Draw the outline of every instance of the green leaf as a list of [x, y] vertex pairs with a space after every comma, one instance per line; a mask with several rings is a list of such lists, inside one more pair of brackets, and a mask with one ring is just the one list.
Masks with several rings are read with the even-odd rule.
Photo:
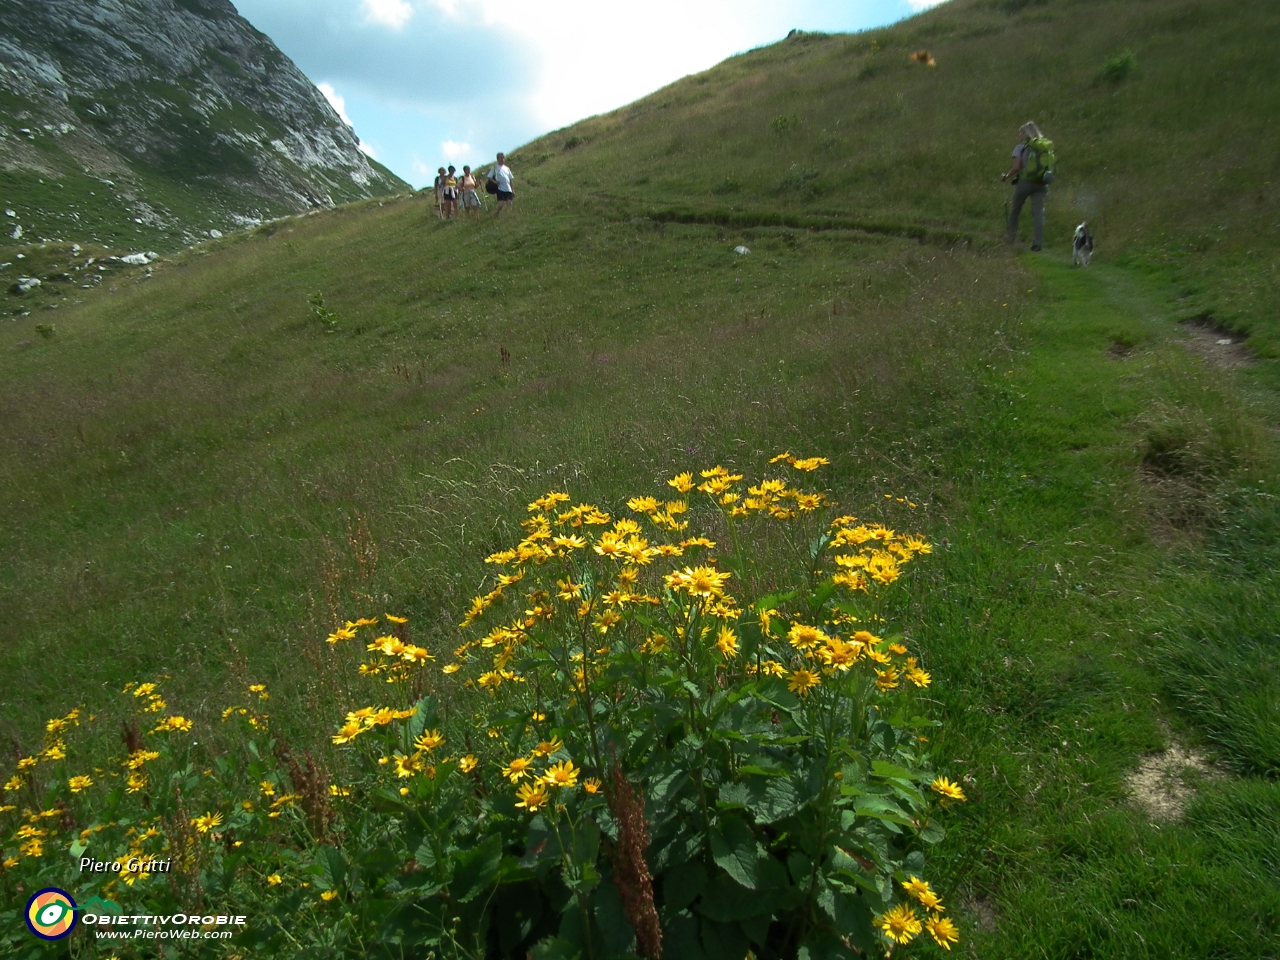
[[802, 942], [797, 954], [797, 960], [854, 960], [858, 956], [850, 949], [828, 928], [814, 927]]
[[801, 800], [790, 780], [782, 777], [751, 777], [739, 783], [726, 785], [719, 791], [719, 800], [723, 803], [744, 807], [750, 811], [757, 823], [773, 823], [794, 813], [801, 805]]
[[910, 783], [919, 778], [916, 774], [904, 768], [883, 760], [875, 760], [872, 764], [872, 775], [880, 778], [901, 780]]
[[467, 903], [491, 886], [501, 861], [502, 843], [500, 835], [492, 834], [473, 849], [462, 852], [457, 858], [457, 865], [450, 886], [450, 892], [458, 902]]
[[942, 825], [936, 820], [930, 820], [919, 833], [920, 839], [927, 843], [934, 844], [940, 842], [945, 838], [946, 832]]
[[812, 871], [812, 860], [801, 851], [793, 850], [788, 857], [787, 866], [793, 882], [798, 886], [806, 886], [810, 883]]
[[434, 724], [438, 710], [435, 696], [425, 696], [416, 703], [416, 711], [411, 717], [407, 726], [407, 742], [410, 746], [424, 731], [428, 726]]
[[747, 823], [733, 814], [721, 815], [719, 824], [710, 828], [709, 837], [714, 861], [741, 885], [754, 890], [758, 882], [759, 864], [764, 854]]
[[535, 944], [530, 955], [532, 960], [575, 960], [580, 954], [578, 948], [568, 941], [557, 937], [547, 937]]
[[663, 875], [663, 896], [666, 909], [676, 913], [695, 901], [702, 892], [707, 882], [707, 873], [702, 864], [695, 861], [689, 861], [675, 865]]
[[336, 889], [342, 885], [346, 877], [347, 867], [341, 852], [335, 847], [324, 845], [319, 848], [318, 861], [323, 870], [324, 878], [328, 883], [331, 889]]

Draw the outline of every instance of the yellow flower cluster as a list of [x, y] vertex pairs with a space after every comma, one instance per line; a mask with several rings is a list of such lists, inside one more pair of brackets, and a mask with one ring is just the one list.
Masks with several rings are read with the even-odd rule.
[[856, 517], [844, 516], [836, 519], [831, 524], [829, 549], [833, 551], [846, 551], [851, 549], [855, 552], [839, 552], [833, 557], [835, 564], [842, 569], [832, 577], [835, 582], [855, 591], [868, 591], [868, 579], [884, 587], [901, 577], [902, 567], [918, 555], [932, 553], [932, 546], [918, 535], [901, 536], [893, 530], [879, 524], [861, 524]]
[[62, 735], [73, 726], [79, 726], [81, 712], [79, 708], [74, 708], [64, 717], [52, 718], [46, 722], [45, 744], [41, 754], [19, 758], [16, 771], [3, 785], [3, 792], [17, 792], [27, 783], [23, 776], [34, 770], [40, 762], [64, 760], [67, 755], [66, 742]]
[[893, 944], [907, 944], [923, 931], [927, 931], [938, 945], [949, 951], [952, 945], [959, 942], [959, 931], [951, 919], [941, 916], [945, 909], [939, 897], [930, 887], [928, 883], [913, 875], [902, 884], [906, 892], [930, 912], [923, 922], [918, 918], [913, 907], [908, 904], [899, 904], [875, 918], [875, 924]]
[[[359, 674], [372, 677], [385, 675], [386, 682], [392, 684], [405, 682], [411, 679], [413, 666], [420, 667], [436, 658], [428, 651], [395, 634], [404, 632], [396, 628], [409, 622], [407, 618], [383, 613], [384, 619], [394, 625], [393, 632], [377, 637], [366, 645], [366, 650], [380, 655], [387, 660], [362, 663], [359, 667]], [[359, 631], [363, 628], [378, 625], [378, 618], [360, 618], [346, 623], [329, 634], [325, 641], [332, 645], [345, 641], [357, 639]]]
[[129, 862], [147, 862], [157, 859], [156, 854], [146, 850], [147, 841], [157, 838], [162, 838], [163, 834], [156, 826], [162, 819], [157, 816], [144, 830], [141, 825], [129, 827], [126, 834], [129, 844], [128, 851], [115, 859], [120, 866], [119, 878], [130, 887], [139, 882], [144, 882], [152, 878], [152, 872], [145, 870], [140, 871], [128, 869]]
[[345, 723], [331, 739], [333, 743], [339, 745], [351, 742], [360, 735], [379, 726], [384, 726], [394, 721], [406, 719], [414, 715], [417, 710], [417, 706], [404, 710], [395, 710], [387, 707], [377, 708], [370, 706], [346, 714]]
[[[570, 758], [548, 764], [542, 773], [536, 772], [535, 763], [561, 751], [564, 745], [557, 739], [549, 742], [540, 743], [529, 755], [513, 758], [500, 772], [513, 784], [521, 784], [516, 790], [517, 801], [516, 806], [534, 813], [551, 802], [552, 791], [578, 787], [581, 768], [575, 766]], [[602, 784], [594, 777], [581, 782], [581, 787], [590, 794], [598, 793]], [[527, 778], [529, 782], [520, 783]]]
[[159, 682], [148, 682], [137, 684], [132, 682], [126, 685], [122, 692], [129, 693], [140, 700], [145, 698], [146, 702], [143, 708], [145, 712], [159, 713], [167, 709], [167, 705], [158, 692]]

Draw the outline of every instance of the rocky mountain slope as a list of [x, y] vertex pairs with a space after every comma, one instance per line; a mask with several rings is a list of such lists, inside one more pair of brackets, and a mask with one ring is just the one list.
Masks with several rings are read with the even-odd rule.
[[168, 247], [258, 220], [404, 189], [407, 185], [360, 151], [358, 138], [336, 115], [321, 93], [273, 43], [238, 15], [230, 0], [0, 0], [0, 197], [4, 211], [0, 243], [12, 244], [54, 239]]

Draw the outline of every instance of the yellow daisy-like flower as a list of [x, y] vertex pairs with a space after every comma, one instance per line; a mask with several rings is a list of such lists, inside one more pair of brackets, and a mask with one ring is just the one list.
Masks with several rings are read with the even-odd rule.
[[426, 731], [414, 741], [415, 748], [429, 752], [442, 745], [446, 742], [445, 738], [439, 729], [435, 729]]
[[339, 745], [351, 742], [364, 731], [363, 725], [357, 720], [353, 721], [349, 721], [340, 728], [331, 739], [335, 745]]
[[209, 812], [204, 815], [193, 818], [190, 822], [191, 825], [196, 827], [200, 833], [208, 833], [223, 823], [223, 815], [219, 812]]
[[725, 659], [731, 658], [737, 655], [739, 651], [739, 643], [737, 635], [727, 626], [721, 626], [718, 635], [716, 643], [717, 648]]
[[30, 756], [19, 759], [17, 766], [17, 770], [20, 772], [24, 772], [35, 767], [39, 762], [37, 758], [33, 756]]
[[558, 737], [554, 737], [549, 741], [545, 741], [541, 742], [535, 747], [533, 752], [539, 756], [548, 757], [562, 749], [564, 745], [562, 740]]
[[789, 631], [786, 637], [792, 646], [801, 651], [807, 651], [821, 644], [827, 643], [830, 639], [826, 633], [815, 627], [802, 624], [794, 624]]
[[352, 794], [350, 790], [339, 786], [336, 784], [330, 784], [328, 793], [332, 797], [348, 797]]
[[906, 672], [905, 677], [916, 686], [922, 688], [929, 686], [931, 682], [931, 675], [918, 667], [913, 667]]
[[90, 776], [85, 775], [71, 777], [68, 783], [70, 789], [72, 793], [77, 793], [93, 785], [93, 781]]
[[938, 776], [931, 784], [931, 788], [942, 796], [944, 805], [953, 800], [964, 802], [967, 799], [960, 785], [943, 776]]
[[577, 780], [581, 769], [575, 768], [571, 760], [564, 760], [549, 767], [541, 779], [543, 783], [556, 788], [572, 787], [577, 785]]
[[280, 874], [276, 873], [268, 876], [266, 880], [269, 886], [276, 886], [283, 883], [283, 879]]
[[502, 769], [503, 776], [507, 777], [510, 782], [515, 783], [526, 776], [531, 776], [530, 771], [533, 765], [531, 758], [521, 757], [517, 757], [511, 761], [507, 766]]
[[398, 778], [408, 778], [412, 776], [421, 769], [420, 760], [420, 755], [416, 753], [408, 757], [399, 754], [395, 755], [393, 759], [395, 772]]
[[479, 761], [474, 755], [468, 754], [459, 760], [459, 768], [464, 773], [469, 773], [477, 767]]
[[860, 648], [857, 644], [847, 643], [838, 638], [832, 638], [828, 643], [819, 649], [819, 658], [834, 671], [847, 672], [857, 660]]
[[822, 457], [812, 457], [810, 458], [792, 460], [791, 464], [795, 469], [807, 472], [815, 470], [822, 466], [829, 465], [830, 461], [826, 458]]
[[602, 784], [600, 780], [596, 778], [591, 778], [584, 780], [582, 785], [585, 792], [589, 794], [596, 794], [600, 791]]
[[456, 663], [450, 664], [442, 668], [442, 673], [449, 675], [457, 672], [461, 669], [461, 665]]
[[904, 944], [909, 942], [922, 931], [923, 926], [911, 907], [905, 904], [899, 904], [874, 920], [875, 925], [891, 940], [899, 944]]
[[672, 480], [667, 481], [668, 485], [676, 489], [681, 494], [688, 493], [694, 486], [692, 474], [687, 472], [676, 475]]
[[334, 890], [328, 890], [321, 893], [321, 900], [328, 902], [338, 898], [338, 892]]
[[400, 624], [408, 623], [408, 618], [384, 613], [384, 618], [390, 622]]
[[940, 897], [932, 890], [927, 882], [912, 875], [907, 882], [901, 883], [904, 889], [927, 909], [941, 912], [945, 909], [942, 905]]
[[21, 789], [25, 782], [18, 775], [13, 775], [3, 786], [4, 791], [11, 792]]
[[535, 812], [549, 802], [550, 796], [544, 784], [540, 783], [522, 785], [517, 792], [518, 801], [515, 806]]
[[170, 716], [161, 721], [152, 732], [190, 732], [193, 728], [193, 722], [185, 717], [179, 716]]
[[892, 667], [889, 667], [884, 670], [876, 670], [876, 687], [883, 692], [897, 687], [899, 682], [899, 675], [896, 669]]
[[959, 932], [954, 923], [948, 918], [935, 915], [925, 921], [924, 927], [933, 938], [938, 945], [949, 951], [952, 943], [959, 943]]
[[806, 669], [798, 669], [792, 672], [788, 685], [788, 689], [800, 696], [807, 696], [811, 689], [819, 685], [820, 679], [817, 673]]
[[707, 598], [723, 596], [725, 584], [732, 575], [728, 572], [720, 572], [713, 567], [704, 565], [695, 568], [687, 567], [682, 571], [677, 571], [667, 575], [664, 579], [667, 586], [673, 590], [684, 591], [693, 596]]

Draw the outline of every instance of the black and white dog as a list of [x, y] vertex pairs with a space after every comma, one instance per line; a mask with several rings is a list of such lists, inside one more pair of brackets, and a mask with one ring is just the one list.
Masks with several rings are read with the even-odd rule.
[[1073, 239], [1073, 265], [1078, 264], [1087, 267], [1094, 250], [1094, 238], [1088, 228], [1087, 222], [1083, 222], [1076, 228]]

